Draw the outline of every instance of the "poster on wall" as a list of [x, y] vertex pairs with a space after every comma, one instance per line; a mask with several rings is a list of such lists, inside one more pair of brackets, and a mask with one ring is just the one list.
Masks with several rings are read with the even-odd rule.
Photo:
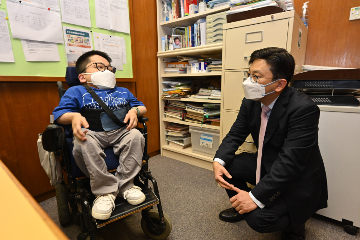
[[92, 39], [90, 31], [78, 29], [63, 26], [63, 30], [64, 38], [64, 43], [66, 51], [67, 56], [68, 66], [75, 66], [75, 64], [78, 58], [79, 57], [84, 53], [92, 50], [93, 48], [92, 43]]
[[60, 57], [58, 49], [57, 44], [53, 43], [42, 42], [29, 40], [21, 40], [25, 57], [26, 61], [60, 61]]
[[98, 33], [93, 32], [95, 49], [101, 51], [105, 52], [109, 55], [112, 60], [111, 66], [112, 64], [118, 70], [123, 70], [123, 55], [126, 54], [126, 49], [123, 48], [123, 44], [122, 42], [123, 38], [116, 36]]
[[10, 37], [7, 20], [6, 19], [6, 15], [5, 11], [1, 11], [0, 9], [0, 62], [15, 62], [14, 59], [13, 51]]
[[98, 28], [102, 28], [119, 32], [130, 33], [129, 17], [128, 0], [95, 0], [95, 6], [96, 24]]
[[62, 43], [63, 41], [61, 20], [60, 16], [60, 12], [41, 8], [19, 3], [7, 2], [7, 7], [11, 30], [12, 36], [14, 38], [24, 39], [29, 40], [49, 42], [56, 43]]
[[90, 28], [91, 26], [89, 4], [88, 0], [60, 0], [61, 8], [62, 22], [63, 22], [76, 25], [88, 27]]

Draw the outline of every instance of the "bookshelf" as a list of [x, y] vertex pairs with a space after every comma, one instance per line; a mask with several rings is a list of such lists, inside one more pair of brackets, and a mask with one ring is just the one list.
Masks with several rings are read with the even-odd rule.
[[164, 69], [167, 64], [163, 62], [163, 58], [168, 58], [180, 56], [191, 56], [222, 55], [223, 44], [221, 43], [207, 45], [166, 51], [161, 51], [161, 37], [167, 35], [171, 35], [171, 29], [175, 27], [183, 27], [188, 26], [194, 23], [200, 18], [204, 18], [208, 15], [224, 11], [229, 10], [229, 7], [221, 7], [209, 10], [204, 12], [165, 22], [162, 22], [162, 0], [157, 0], [157, 15], [158, 51], [157, 55], [158, 59], [158, 75], [159, 97], [160, 130], [160, 141], [161, 155], [175, 159], [207, 169], [212, 170], [212, 162], [213, 158], [208, 156], [193, 152], [191, 147], [183, 149], [179, 147], [170, 146], [165, 139], [165, 128], [170, 123], [176, 123], [184, 125], [200, 127], [206, 132], [206, 130], [220, 130], [220, 126], [204, 124], [200, 124], [192, 122], [183, 121], [173, 118], [166, 118], [164, 115], [165, 100], [174, 101], [201, 103], [221, 103], [222, 100], [201, 99], [193, 98], [168, 99], [162, 100], [163, 85], [162, 82], [171, 78], [188, 78], [192, 80], [201, 79], [208, 77], [216, 78], [221, 80], [223, 72], [222, 71], [216, 72], [189, 74], [165, 74]]

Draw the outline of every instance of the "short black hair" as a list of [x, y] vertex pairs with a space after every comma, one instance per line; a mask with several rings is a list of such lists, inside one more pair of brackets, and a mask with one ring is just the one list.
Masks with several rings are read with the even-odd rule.
[[90, 61], [90, 59], [89, 59], [91, 56], [98, 55], [104, 58], [110, 63], [111, 63], [112, 59], [109, 57], [107, 53], [101, 51], [93, 50], [88, 52], [87, 52], [82, 55], [77, 59], [76, 64], [76, 70], [77, 74], [83, 73], [82, 72], [86, 67], [86, 66]]
[[258, 50], [254, 51], [251, 55], [249, 63], [250, 66], [255, 60], [261, 59], [265, 60], [268, 65], [270, 65], [270, 70], [273, 75], [273, 81], [281, 78], [286, 79], [289, 84], [294, 74], [295, 66], [295, 61], [293, 57], [286, 49], [274, 47], [265, 48]]
[[175, 41], [177, 39], [180, 41], [179, 37], [175, 37], [174, 40]]

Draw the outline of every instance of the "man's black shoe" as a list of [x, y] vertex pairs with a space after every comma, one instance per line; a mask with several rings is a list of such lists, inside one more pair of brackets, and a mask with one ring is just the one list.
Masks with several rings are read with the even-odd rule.
[[300, 228], [296, 229], [293, 229], [289, 231], [283, 231], [282, 233], [281, 240], [305, 240], [305, 224], [303, 224]]
[[238, 213], [234, 208], [230, 208], [225, 210], [224, 210], [220, 212], [219, 216], [220, 220], [227, 222], [236, 222], [240, 221], [244, 219], [244, 217], [243, 215]]

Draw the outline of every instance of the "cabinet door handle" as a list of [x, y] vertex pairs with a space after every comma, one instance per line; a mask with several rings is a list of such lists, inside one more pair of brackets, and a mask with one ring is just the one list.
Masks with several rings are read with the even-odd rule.
[[[262, 42], [263, 40], [263, 30], [260, 31], [252, 32], [250, 32], [245, 34], [245, 42], [246, 44], [249, 43]], [[259, 37], [260, 35], [260, 38], [258, 40], [248, 41], [248, 36], [252, 35], [250, 34], [256, 35], [254, 34], [258, 34], [260, 33]]]

